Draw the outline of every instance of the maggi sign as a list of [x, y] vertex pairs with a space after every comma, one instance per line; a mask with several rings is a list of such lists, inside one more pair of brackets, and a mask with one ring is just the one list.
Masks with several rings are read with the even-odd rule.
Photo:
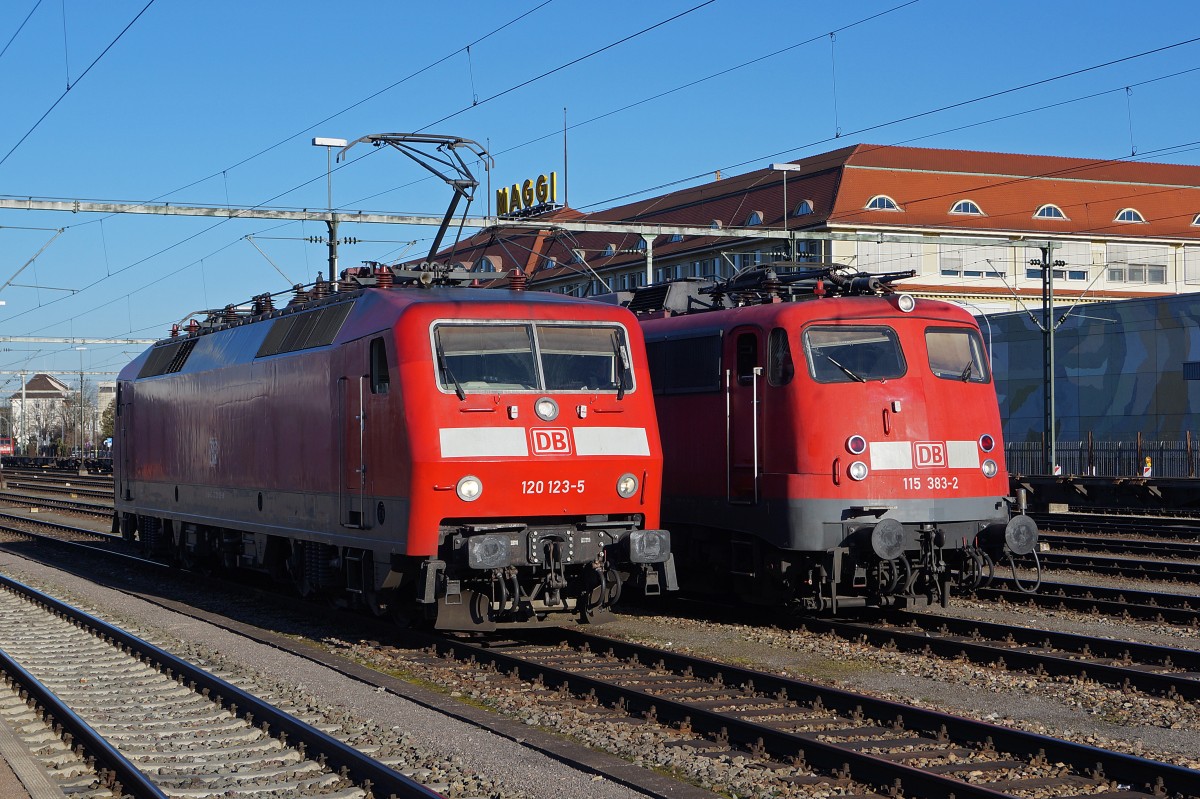
[[554, 171], [546, 175], [540, 175], [534, 180], [528, 179], [519, 185], [515, 183], [508, 187], [497, 189], [496, 194], [497, 216], [503, 216], [529, 210], [541, 205], [557, 202], [557, 176]]

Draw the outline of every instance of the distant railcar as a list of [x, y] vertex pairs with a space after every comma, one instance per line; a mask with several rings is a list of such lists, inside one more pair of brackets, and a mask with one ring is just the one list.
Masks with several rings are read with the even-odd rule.
[[675, 584], [669, 534], [659, 528], [661, 453], [641, 333], [632, 315], [623, 308], [551, 295], [460, 287], [470, 276], [458, 270], [406, 271], [377, 265], [347, 270], [337, 285], [321, 281], [278, 311], [264, 295], [242, 313], [232, 307], [149, 349], [119, 374], [114, 449], [116, 523], [128, 538], [190, 566], [224, 566], [262, 571], [293, 584], [303, 595], [329, 595], [373, 610], [428, 621], [444, 629], [484, 630], [603, 618], [627, 587], [652, 595]]
[[718, 284], [688, 281], [641, 288], [628, 306], [642, 317], [664, 449], [664, 523], [671, 531], [683, 587], [835, 614], [848, 608], [912, 606], [946, 602], [952, 582], [968, 588], [991, 576], [995, 561], [1032, 553], [1038, 536], [1035, 523], [1023, 514], [1011, 519], [998, 404], [986, 353], [975, 320], [958, 306], [894, 293], [890, 282], [913, 273], [878, 276], [853, 273], [841, 266], [787, 271], [758, 270]]

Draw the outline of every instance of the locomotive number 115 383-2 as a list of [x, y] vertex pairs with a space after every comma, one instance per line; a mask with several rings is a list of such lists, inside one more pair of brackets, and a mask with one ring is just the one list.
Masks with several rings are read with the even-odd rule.
[[568, 480], [528, 480], [522, 481], [522, 494], [557, 494], [584, 493], [585, 483], [583, 479], [574, 481]]
[[904, 477], [904, 489], [912, 491], [950, 489], [957, 489], [959, 486], [959, 481], [957, 477], [941, 477], [929, 476], [925, 477]]

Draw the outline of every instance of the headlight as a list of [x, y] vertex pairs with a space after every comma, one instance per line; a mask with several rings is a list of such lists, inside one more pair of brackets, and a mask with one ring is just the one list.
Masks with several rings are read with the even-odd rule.
[[559, 412], [559, 408], [555, 400], [548, 397], [544, 397], [539, 399], [535, 402], [534, 409], [537, 416], [544, 421], [551, 421], [555, 419]]
[[865, 463], [861, 461], [856, 461], [851, 463], [848, 469], [848, 473], [852, 480], [860, 481], [866, 478], [869, 470]]
[[849, 452], [854, 455], [861, 455], [865, 450], [867, 445], [865, 439], [860, 435], [853, 435], [846, 441], [846, 447]]
[[456, 486], [456, 492], [459, 498], [468, 502], [473, 501], [479, 497], [482, 491], [482, 484], [479, 478], [472, 475], [467, 475], [460, 479]]
[[627, 473], [619, 478], [616, 485], [617, 493], [624, 498], [630, 498], [637, 492], [639, 483], [637, 478], [633, 474]]
[[988, 434], [983, 434], [979, 440], [979, 447], [984, 452], [990, 452], [994, 449], [995, 441], [993, 437]]
[[998, 472], [998, 467], [996, 462], [989, 458], [984, 461], [981, 468], [985, 477], [990, 478], [995, 477]]
[[636, 530], [631, 532], [629, 537], [630, 561], [636, 563], [654, 563], [666, 561], [670, 554], [670, 535], [668, 530]]
[[495, 534], [473, 536], [468, 541], [468, 566], [473, 569], [496, 569], [508, 565], [509, 559], [509, 539], [507, 535]]

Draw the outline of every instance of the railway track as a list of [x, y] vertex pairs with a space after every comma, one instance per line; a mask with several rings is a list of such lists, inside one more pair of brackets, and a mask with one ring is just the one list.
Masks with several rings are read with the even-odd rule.
[[1172, 540], [1151, 540], [1088, 536], [1076, 534], [1044, 534], [1039, 534], [1039, 542], [1048, 544], [1052, 551], [1059, 552], [1066, 550], [1081, 552], [1168, 559], [1174, 558], [1200, 560], [1200, 542]]
[[[1129, 798], [1156, 795], [1200, 795], [1200, 786], [1179, 780], [1200, 780], [1196, 772], [1001, 727], [821, 686], [601, 638], [569, 636], [560, 643], [502, 643], [479, 646], [469, 641], [438, 639], [427, 657], [446, 662], [452, 650], [457, 657], [450, 667], [461, 673], [485, 663], [533, 682], [532, 692], [562, 688], [562, 697], [577, 697], [604, 716], [625, 719], [632, 728], [651, 721], [674, 725], [679, 747], [711, 757], [747, 758], [764, 774], [782, 773], [789, 784], [823, 786], [860, 795], [948, 796], [965, 797], [1088, 795]], [[385, 676], [358, 671], [355, 678], [386, 684]]]
[[1072, 796], [1145, 797], [1168, 794], [1200, 795], [1200, 773], [1191, 770], [807, 682], [598, 636], [568, 631], [552, 643], [512, 643], [501, 646], [451, 640], [433, 644], [438, 655], [474, 669], [482, 663], [546, 690], [557, 689], [565, 696], [585, 697], [615, 714], [675, 726], [685, 737], [676, 744], [714, 755], [731, 752], [752, 759], [762, 770], [801, 765], [803, 773], [787, 777], [792, 784], [828, 785], [845, 792], [928, 797]]
[[1032, 594], [1015, 589], [1009, 579], [996, 579], [990, 588], [976, 589], [972, 594], [980, 599], [1000, 600], [1016, 605], [1033, 605], [1044, 608], [1070, 610], [1094, 614], [1196, 627], [1200, 627], [1200, 596], [1066, 583], [1042, 582], [1038, 592]]
[[1117, 508], [1095, 508], [1088, 511], [1072, 511], [1065, 513], [1032, 512], [1028, 514], [1036, 521], [1040, 530], [1054, 532], [1070, 532], [1109, 535], [1136, 535], [1148, 537], [1200, 540], [1200, 516], [1180, 514], [1172, 516], [1156, 515], [1144, 515]]
[[8, 491], [0, 491], [0, 507], [37, 508], [47, 510], [59, 511], [70, 514], [77, 514], [97, 518], [111, 518], [113, 514], [113, 504], [109, 503], [88, 502], [69, 499], [49, 498], [44, 496]]
[[1200, 651], [1177, 648], [930, 614], [908, 613], [884, 622], [805, 620], [801, 627], [809, 631], [826, 633], [888, 649], [953, 659], [966, 658], [972, 662], [1045, 675], [1090, 679], [1125, 690], [1138, 690], [1155, 696], [1192, 701], [1200, 698]]
[[94, 486], [67, 481], [60, 483], [54, 483], [46, 481], [5, 479], [4, 483], [5, 487], [11, 490], [31, 491], [59, 495], [66, 495], [74, 497], [103, 498], [111, 498], [113, 494], [111, 487]]
[[1065, 570], [1081, 571], [1110, 576], [1142, 580], [1193, 583], [1200, 581], [1200, 562], [1182, 562], [1175, 560], [1155, 560], [1139, 558], [1124, 558], [1107, 556], [1100, 554], [1075, 554], [1050, 552], [1038, 554], [1042, 571]]
[[281, 795], [343, 799], [390, 794], [407, 799], [431, 799], [440, 795], [249, 693], [114, 626], [15, 581], [0, 576], [0, 664], [18, 697], [0, 703], [9, 713], [25, 699], [63, 739], [63, 748], [48, 753], [43, 760], [55, 764], [65, 791], [78, 792], [97, 780], [116, 796], [159, 799], [171, 795], [194, 797]]

